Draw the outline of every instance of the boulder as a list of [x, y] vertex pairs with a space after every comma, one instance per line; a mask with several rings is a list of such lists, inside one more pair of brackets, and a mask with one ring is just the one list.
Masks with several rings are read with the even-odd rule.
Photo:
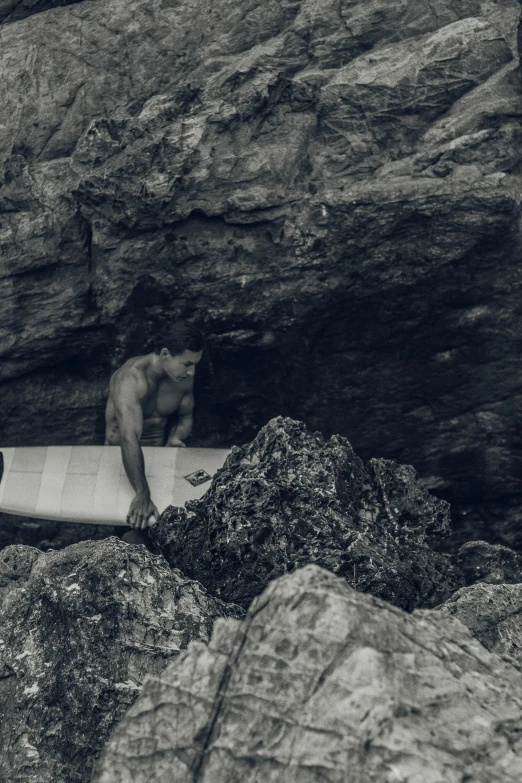
[[169, 568], [162, 557], [154, 557], [143, 547], [126, 545], [114, 537], [102, 542], [85, 542], [47, 553], [26, 546], [8, 546], [0, 554], [0, 779], [14, 783], [88, 783], [92, 766], [111, 730], [137, 696], [146, 674], [157, 674], [195, 638], [207, 643], [215, 617], [231, 614], [238, 617], [237, 610], [209, 597], [199, 585]]
[[489, 650], [503, 658], [522, 671], [522, 630], [520, 620], [522, 609], [522, 584], [491, 584], [481, 583], [470, 587], [461, 588], [451, 598], [438, 608], [444, 613], [452, 615], [466, 625], [477, 639]]
[[457, 555], [458, 566], [462, 572], [465, 585], [472, 585], [479, 581], [491, 584], [516, 583], [522, 582], [522, 561], [520, 555], [512, 549], [498, 544], [493, 545], [483, 541], [470, 541], [459, 548]]
[[[481, 537], [493, 541], [504, 503], [521, 497], [519, 425], [522, 415], [519, 301], [521, 124], [522, 110], [517, 32], [520, 9], [517, 0], [420, 0], [345, 2], [306, 0], [178, 0], [114, 0], [72, 3], [0, 0], [0, 240], [2, 258], [0, 327], [1, 445], [101, 442], [108, 375], [127, 357], [144, 351], [149, 336], [176, 317], [193, 319], [209, 336], [207, 363], [199, 374], [194, 442], [200, 445], [244, 444], [276, 414], [303, 420], [311, 430], [344, 435], [365, 460], [376, 455], [414, 465], [429, 486], [458, 508], [471, 505], [486, 510]], [[520, 528], [519, 500], [498, 541], [509, 545]]]
[[522, 775], [521, 714], [522, 674], [478, 643], [462, 623], [442, 612], [416, 611], [411, 616], [376, 598], [353, 591], [345, 581], [313, 565], [276, 579], [253, 603], [244, 621], [218, 620], [208, 647], [196, 641], [158, 676], [147, 677], [141, 693], [107, 743], [93, 777], [93, 783], [193, 783], [249, 783], [261, 780], [273, 783], [368, 783], [375, 781], [513, 783]]
[[201, 500], [188, 503], [184, 509], [170, 507], [150, 533], [170, 564], [203, 584], [215, 596], [247, 607], [272, 578], [312, 562], [345, 577], [356, 590], [372, 593], [406, 609], [434, 605], [452, 594], [459, 579], [449, 556], [438, 553], [436, 547], [450, 530], [448, 504], [432, 496], [418, 483], [413, 468], [377, 458], [364, 465], [345, 438], [334, 436], [328, 442], [318, 433], [309, 433], [302, 423], [278, 417], [265, 426], [250, 445], [234, 449]]

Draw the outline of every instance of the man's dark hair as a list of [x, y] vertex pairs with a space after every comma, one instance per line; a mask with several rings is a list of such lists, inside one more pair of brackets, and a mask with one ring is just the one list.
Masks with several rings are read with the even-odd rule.
[[186, 322], [177, 322], [159, 331], [156, 335], [152, 342], [152, 348], [158, 355], [165, 346], [173, 356], [181, 354], [186, 350], [198, 352], [203, 350], [205, 343], [205, 339], [202, 333], [198, 328], [191, 324]]

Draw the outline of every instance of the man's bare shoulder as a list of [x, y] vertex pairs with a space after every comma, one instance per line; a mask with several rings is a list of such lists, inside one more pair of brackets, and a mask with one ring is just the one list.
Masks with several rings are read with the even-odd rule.
[[123, 397], [128, 398], [143, 399], [149, 391], [149, 387], [147, 376], [146, 357], [139, 357], [130, 358], [111, 376], [110, 385], [110, 394], [115, 399]]

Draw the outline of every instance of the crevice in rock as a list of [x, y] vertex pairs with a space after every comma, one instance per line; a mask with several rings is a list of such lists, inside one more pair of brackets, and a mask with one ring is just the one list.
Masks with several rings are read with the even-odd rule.
[[223, 675], [218, 687], [217, 693], [209, 712], [209, 720], [207, 724], [206, 731], [200, 733], [199, 737], [195, 738], [200, 744], [198, 755], [195, 760], [192, 771], [192, 779], [193, 783], [198, 783], [204, 771], [207, 751], [211, 745], [216, 732], [217, 722], [220, 716], [221, 709], [227, 692], [227, 688], [242, 651], [246, 643], [248, 634], [248, 630], [255, 615], [249, 615], [249, 621], [246, 627], [242, 625], [238, 627], [237, 636], [240, 636], [239, 643], [236, 636], [236, 638], [224, 669]]
[[88, 220], [84, 219], [83, 221], [85, 230], [85, 247], [87, 258], [87, 263], [88, 273], [90, 277], [93, 272], [93, 233], [92, 224]]

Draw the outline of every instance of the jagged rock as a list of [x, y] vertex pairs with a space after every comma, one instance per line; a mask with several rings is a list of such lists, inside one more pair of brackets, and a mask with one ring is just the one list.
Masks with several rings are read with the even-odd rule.
[[522, 584], [487, 584], [483, 583], [460, 589], [438, 609], [452, 615], [465, 624], [487, 649], [501, 656], [522, 671], [522, 629], [520, 619], [522, 608]]
[[202, 583], [213, 594], [246, 607], [274, 577], [313, 562], [345, 577], [354, 588], [380, 596], [403, 608], [434, 605], [454, 591], [457, 578], [448, 556], [437, 553], [433, 548], [449, 531], [448, 504], [429, 495], [417, 481], [413, 468], [384, 460], [372, 460], [365, 466], [345, 439], [335, 436], [326, 442], [319, 433], [310, 434], [302, 423], [278, 417], [263, 428], [251, 444], [234, 450], [202, 499], [188, 504], [185, 509], [168, 508], [150, 534], [171, 564]]
[[511, 583], [522, 583], [522, 561], [520, 555], [510, 548], [500, 545], [493, 545], [483, 541], [472, 541], [462, 545], [457, 554], [457, 563], [463, 574], [465, 585], [472, 585], [478, 582], [484, 582], [492, 584]]
[[147, 673], [158, 674], [193, 638], [207, 642], [215, 617], [238, 611], [209, 597], [200, 586], [169, 568], [162, 557], [153, 557], [144, 547], [130, 546], [113, 537], [105, 541], [76, 544], [60, 552], [45, 553], [26, 546], [8, 546], [0, 555], [0, 780], [15, 783], [87, 783], [94, 762], [112, 727], [134, 700]]
[[[247, 442], [271, 417], [281, 414], [305, 421], [310, 428], [345, 435], [364, 458], [379, 455], [414, 465], [427, 483], [455, 505], [489, 502], [482, 536], [494, 540], [491, 527], [506, 499], [520, 498], [518, 423], [522, 417], [519, 301], [521, 124], [522, 106], [516, 32], [520, 9], [516, 0], [421, 0], [348, 2], [305, 0], [178, 0], [110, 0], [57, 7], [0, 27], [0, 250], [2, 254], [0, 344], [2, 403], [0, 445], [101, 441], [108, 374], [129, 354], [141, 351], [146, 337], [175, 316], [192, 318], [210, 334], [209, 364], [199, 375], [195, 443], [211, 445]], [[519, 514], [512, 517], [503, 543], [520, 528]], [[0, 0], [3, 18], [14, 19], [11, 0]], [[22, 1], [15, 12], [46, 7]]]
[[253, 604], [244, 622], [217, 621], [209, 647], [195, 642], [159, 676], [148, 677], [139, 697], [115, 730], [100, 759], [92, 783], [172, 783], [248, 783], [261, 780], [276, 783], [368, 783], [375, 781], [429, 781], [433, 783], [515, 783], [522, 775], [521, 673], [482, 647], [463, 624], [441, 612], [423, 611], [408, 615], [375, 598], [355, 592], [344, 581], [313, 565], [274, 581]]

